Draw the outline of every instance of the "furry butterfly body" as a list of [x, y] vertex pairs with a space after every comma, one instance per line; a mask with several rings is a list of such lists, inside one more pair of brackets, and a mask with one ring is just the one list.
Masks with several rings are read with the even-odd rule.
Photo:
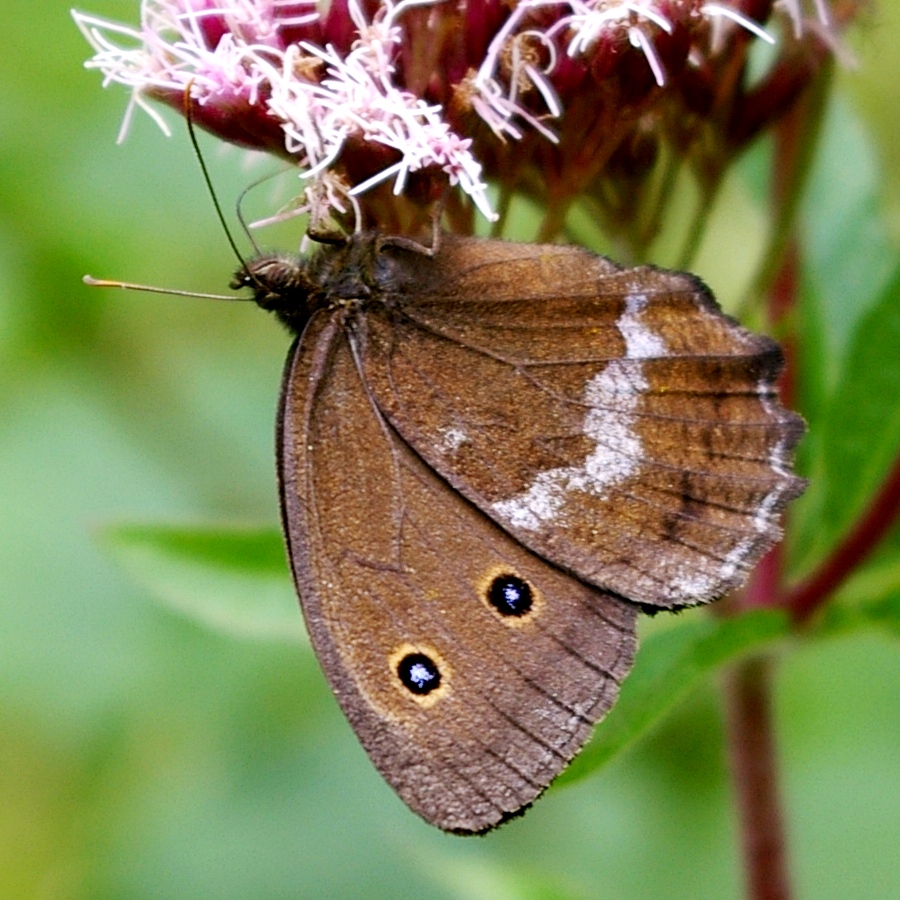
[[778, 513], [803, 487], [791, 470], [792, 451], [804, 428], [800, 419], [780, 406], [773, 385], [782, 364], [778, 347], [723, 315], [704, 286], [688, 275], [645, 267], [627, 269], [581, 249], [444, 236], [434, 256], [400, 240], [362, 234], [303, 260], [261, 256], [239, 271], [234, 286], [251, 287], [260, 306], [274, 312], [297, 335], [284, 375], [278, 425], [278, 460], [284, 529], [293, 573], [315, 651], [339, 702], [377, 768], [412, 809], [444, 830], [468, 833], [486, 831], [529, 805], [566, 765], [613, 702], [634, 657], [636, 612], [706, 603], [736, 586], [779, 536]]

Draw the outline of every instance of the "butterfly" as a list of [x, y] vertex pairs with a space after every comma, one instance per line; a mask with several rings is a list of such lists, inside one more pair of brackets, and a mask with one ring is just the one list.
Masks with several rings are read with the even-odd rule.
[[278, 465], [283, 525], [290, 563], [315, 652], [344, 713], [378, 770], [410, 808], [441, 830], [482, 833], [525, 809], [577, 753], [614, 701], [634, 658], [636, 614], [707, 603], [742, 583], [756, 562], [780, 538], [779, 513], [805, 484], [792, 471], [792, 450], [805, 429], [801, 418], [781, 406], [775, 388], [783, 357], [772, 339], [750, 333], [722, 313], [706, 286], [691, 275], [649, 267], [625, 268], [581, 248], [443, 236], [433, 252], [402, 239], [363, 232], [306, 257], [258, 256], [241, 267], [231, 287], [248, 289], [296, 335], [284, 372], [278, 418]]

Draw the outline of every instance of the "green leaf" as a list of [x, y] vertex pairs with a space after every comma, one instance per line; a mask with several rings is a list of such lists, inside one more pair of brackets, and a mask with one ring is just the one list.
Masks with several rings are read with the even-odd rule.
[[846, 355], [837, 386], [829, 395], [811, 426], [806, 453], [813, 490], [799, 505], [792, 549], [803, 552], [797, 567], [807, 570], [824, 556], [847, 531], [878, 490], [890, 466], [900, 451], [900, 370], [897, 363], [900, 340], [900, 270], [899, 266], [870, 310], [858, 323]]
[[[840, 364], [849, 348], [859, 322], [881, 295], [895, 265], [896, 252], [882, 218], [881, 175], [871, 139], [842, 94], [836, 92], [829, 107], [822, 133], [820, 146], [808, 184], [803, 227], [805, 265], [808, 278], [818, 303], [824, 337], [826, 359]], [[829, 374], [838, 374], [833, 365]]]
[[473, 857], [464, 868], [460, 866], [458, 858], [449, 855], [425, 854], [425, 866], [432, 872], [435, 886], [440, 890], [441, 894], [466, 900], [551, 900], [573, 900], [587, 896], [588, 892], [567, 873], [551, 875], [534, 866], [519, 861], [514, 864], [504, 863], [493, 857]]
[[891, 557], [864, 568], [848, 580], [839, 591], [833, 602], [828, 605], [816, 623], [816, 632], [829, 636], [842, 634], [862, 628], [878, 628], [900, 638], [900, 563], [892, 552]]
[[232, 635], [260, 639], [301, 641], [305, 633], [295, 593], [288, 575], [282, 538], [275, 528], [184, 528], [148, 525], [120, 525], [103, 530], [103, 540], [123, 567], [158, 600], [168, 607], [213, 629]]
[[617, 704], [597, 730], [593, 740], [558, 780], [560, 784], [578, 780], [599, 769], [656, 725], [682, 701], [684, 697], [723, 666], [756, 652], [789, 633], [789, 620], [783, 611], [766, 609], [750, 612], [735, 618], [721, 619], [708, 616], [692, 619], [648, 637], [640, 650], [633, 670], [623, 683]]
[[823, 127], [821, 144], [809, 182], [802, 218], [803, 284], [796, 331], [800, 356], [799, 403], [810, 424], [810, 432], [799, 447], [798, 465], [811, 482], [811, 490], [792, 507], [790, 542], [791, 570], [807, 571], [824, 557], [872, 495], [898, 447], [900, 408], [896, 403], [898, 371], [896, 362], [900, 321], [900, 284], [898, 280], [897, 249], [882, 216], [883, 186], [876, 155], [871, 140], [840, 93], [836, 92]]

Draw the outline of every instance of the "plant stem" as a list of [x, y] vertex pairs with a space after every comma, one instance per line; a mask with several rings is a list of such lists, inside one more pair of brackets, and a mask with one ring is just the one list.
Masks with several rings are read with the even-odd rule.
[[771, 659], [758, 657], [740, 663], [727, 674], [724, 690], [728, 749], [740, 823], [741, 841], [744, 864], [746, 895], [749, 900], [789, 900], [791, 894], [784, 829], [779, 793], [777, 758], [772, 724], [771, 681]]
[[798, 622], [805, 621], [828, 599], [839, 586], [864, 560], [874, 549], [895, 523], [900, 515], [900, 455], [895, 460], [884, 482], [865, 511], [860, 515], [849, 532], [814, 572], [787, 595], [784, 604]]
[[[740, 662], [728, 673], [724, 688], [728, 752], [739, 820], [747, 897], [751, 900], [789, 900], [791, 893], [784, 824], [782, 816], [772, 710], [772, 659], [757, 657]], [[802, 254], [792, 228], [797, 202], [826, 90], [820, 78], [820, 88], [783, 118], [776, 129], [772, 197], [777, 240], [767, 256], [772, 269], [766, 273], [768, 318], [771, 326], [783, 333], [786, 369], [781, 386], [783, 396], [789, 405], [794, 392], [795, 335], [788, 330], [797, 301]], [[781, 551], [773, 550], [761, 561], [744, 592], [734, 595], [729, 609], [736, 613], [753, 607], [784, 606]]]

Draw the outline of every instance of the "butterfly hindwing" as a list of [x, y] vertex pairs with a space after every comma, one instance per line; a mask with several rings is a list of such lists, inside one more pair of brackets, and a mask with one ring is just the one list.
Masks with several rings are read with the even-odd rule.
[[313, 317], [291, 355], [284, 382], [280, 424], [280, 465], [282, 502], [292, 566], [314, 648], [345, 713], [374, 763], [403, 799], [425, 819], [449, 831], [476, 832], [492, 827], [534, 800], [588, 738], [592, 726], [612, 704], [633, 657], [635, 608], [562, 572], [526, 549], [433, 471], [392, 427], [361, 376], [358, 344], [342, 310]]

